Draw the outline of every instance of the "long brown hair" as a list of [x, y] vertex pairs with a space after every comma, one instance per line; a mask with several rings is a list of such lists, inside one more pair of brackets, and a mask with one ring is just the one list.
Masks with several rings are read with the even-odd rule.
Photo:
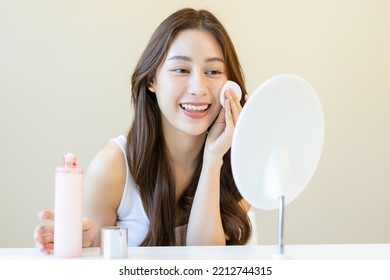
[[[227, 78], [236, 81], [241, 87], [245, 95], [246, 91], [242, 71], [237, 55], [231, 40], [225, 29], [215, 16], [206, 10], [196, 10], [187, 8], [175, 12], [162, 22], [155, 31], [141, 57], [132, 76], [132, 103], [134, 107], [134, 119], [127, 137], [127, 158], [130, 171], [139, 190], [143, 205], [150, 221], [150, 226], [146, 237], [141, 245], [148, 246], [175, 245], [174, 231], [176, 218], [175, 193], [175, 180], [163, 135], [160, 110], [158, 106], [155, 94], [148, 89], [156, 74], [157, 69], [165, 59], [171, 43], [179, 32], [188, 29], [204, 30], [211, 33], [216, 39], [223, 53], [227, 71]], [[220, 178], [220, 206], [222, 223], [227, 240], [227, 244], [245, 244], [250, 236], [250, 225], [246, 214], [239, 202], [242, 198], [233, 179], [230, 161], [230, 150], [224, 155]], [[203, 158], [203, 151], [198, 155], [197, 166], [185, 190], [178, 203], [179, 215], [181, 224], [188, 223], [190, 211], [200, 175]], [[242, 105], [246, 102], [242, 100]]]

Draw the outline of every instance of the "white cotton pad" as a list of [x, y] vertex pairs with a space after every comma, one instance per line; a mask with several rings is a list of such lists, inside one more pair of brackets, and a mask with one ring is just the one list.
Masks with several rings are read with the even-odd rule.
[[235, 82], [228, 80], [224, 85], [221, 90], [220, 93], [220, 102], [223, 107], [224, 107], [225, 95], [224, 95], [226, 90], [230, 88], [234, 91], [238, 98], [238, 100], [241, 100], [242, 95], [242, 91], [239, 85]]

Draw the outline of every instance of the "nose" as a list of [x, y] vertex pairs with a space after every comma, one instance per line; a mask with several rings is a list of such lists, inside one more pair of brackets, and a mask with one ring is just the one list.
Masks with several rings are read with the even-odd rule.
[[192, 75], [190, 76], [189, 83], [189, 94], [199, 96], [203, 96], [207, 94], [207, 81], [205, 76], [199, 71], [195, 72], [192, 72]]

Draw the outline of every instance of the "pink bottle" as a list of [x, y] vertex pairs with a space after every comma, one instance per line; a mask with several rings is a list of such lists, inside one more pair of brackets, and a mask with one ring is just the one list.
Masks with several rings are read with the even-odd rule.
[[58, 257], [67, 258], [81, 257], [82, 251], [82, 204], [83, 182], [83, 169], [77, 166], [75, 155], [69, 153], [64, 155], [62, 167], [57, 167], [55, 177], [55, 197], [54, 230], [54, 255]]

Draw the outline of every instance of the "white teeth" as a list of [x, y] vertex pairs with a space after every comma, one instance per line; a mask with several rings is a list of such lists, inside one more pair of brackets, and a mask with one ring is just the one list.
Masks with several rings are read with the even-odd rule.
[[183, 109], [187, 110], [196, 111], [202, 111], [206, 110], [209, 106], [210, 105], [205, 105], [197, 106], [189, 104], [182, 104], [180, 105]]

